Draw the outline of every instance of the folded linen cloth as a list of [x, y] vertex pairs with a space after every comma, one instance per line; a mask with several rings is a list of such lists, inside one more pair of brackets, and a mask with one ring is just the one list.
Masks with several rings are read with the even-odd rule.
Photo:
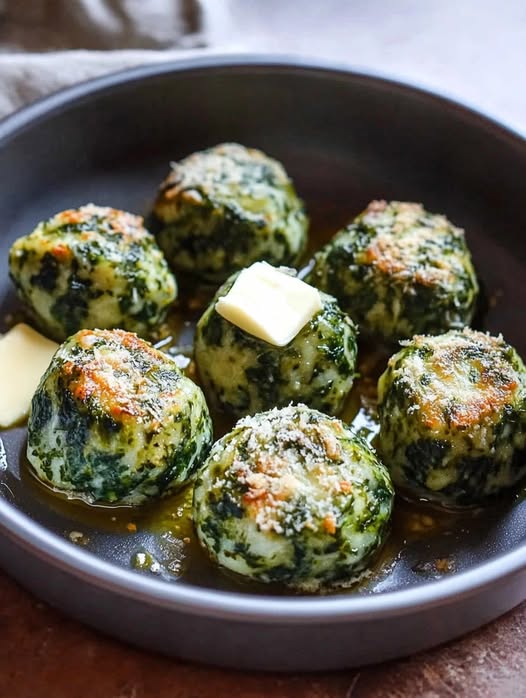
[[38, 98], [70, 85], [107, 73], [142, 64], [158, 62], [197, 54], [194, 50], [154, 51], [136, 50], [125, 50], [112, 52], [96, 51], [74, 51], [39, 54], [21, 54], [5, 55], [0, 57], [0, 118]]
[[145, 63], [167, 60], [194, 53], [192, 49], [206, 45], [208, 28], [211, 21], [217, 22], [219, 3], [209, 10], [210, 0], [102, 0], [32, 0], [28, 2], [17, 0], [0, 0], [0, 118], [35, 99], [69, 85], [106, 73]]
[[115, 50], [131, 48], [140, 49], [161, 49], [196, 46], [202, 43], [206, 0], [124, 0], [0, 0], [0, 51], [44, 52], [70, 49]]

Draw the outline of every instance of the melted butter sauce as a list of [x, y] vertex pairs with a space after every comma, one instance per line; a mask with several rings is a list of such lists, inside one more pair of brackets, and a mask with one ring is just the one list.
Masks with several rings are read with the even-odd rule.
[[[191, 519], [192, 485], [175, 494], [152, 502], [139, 508], [93, 505], [56, 491], [40, 482], [32, 473], [25, 457], [21, 456], [21, 472], [24, 483], [44, 505], [75, 524], [75, 529], [65, 532], [72, 543], [90, 548], [90, 538], [83, 529], [126, 537], [137, 544], [131, 546], [129, 566], [146, 574], [152, 574], [168, 580], [181, 579], [193, 584], [219, 589], [269, 594], [291, 594], [288, 589], [251, 582], [218, 568], [210, 562], [198, 543]], [[408, 546], [428, 542], [438, 536], [451, 536], [481, 527], [481, 520], [500, 515], [491, 508], [453, 512], [421, 502], [406, 501], [397, 495], [389, 537], [366, 576], [354, 585], [335, 593], [376, 592], [396, 573], [398, 565]], [[192, 356], [192, 348], [196, 322], [216, 290], [210, 287], [197, 288], [190, 279], [179, 277], [179, 298], [170, 315], [154, 339], [155, 345], [173, 357], [189, 377], [199, 382]], [[376, 409], [376, 382], [385, 368], [389, 354], [378, 348], [364, 345], [359, 347], [358, 376], [340, 417], [343, 421], [350, 424], [368, 441], [373, 444], [378, 428]], [[411, 569], [426, 578], [436, 578], [455, 571], [455, 560], [448, 557], [436, 558], [425, 554]], [[230, 430], [236, 421], [220, 413], [212, 413], [216, 438]], [[329, 234], [311, 236], [310, 252], [325, 242]], [[6, 466], [5, 452], [0, 439], [0, 470]]]
[[[210, 562], [198, 543], [191, 519], [192, 497], [192, 484], [177, 493], [137, 508], [88, 504], [79, 498], [69, 497], [41, 483], [32, 473], [26, 459], [22, 457], [25, 466], [22, 470], [25, 483], [46, 506], [75, 523], [75, 528], [65, 534], [72, 542], [90, 549], [90, 538], [82, 531], [88, 528], [137, 539], [137, 544], [130, 556], [129, 564], [133, 569], [169, 580], [181, 578], [189, 583], [233, 591], [242, 590], [253, 593], [290, 594], [290, 591], [275, 585], [266, 585], [239, 578], [234, 574], [218, 568]], [[476, 524], [480, 511], [454, 512], [397, 497], [389, 537], [367, 574], [359, 581], [345, 589], [331, 593], [348, 593], [358, 590], [377, 591], [394, 571], [405, 548], [416, 541], [424, 541], [437, 535], [449, 535]], [[340, 416], [343, 421], [349, 423], [369, 442], [373, 443], [378, 430], [376, 410], [376, 380], [387, 364], [388, 354], [384, 351], [361, 346], [357, 379]], [[199, 380], [191, 357], [191, 343], [196, 320], [202, 309], [196, 309], [194, 318], [185, 306], [178, 306], [165, 329], [170, 329], [158, 343], [169, 355], [186, 358], [185, 372], [194, 379]], [[455, 570], [455, 561], [446, 557], [436, 559], [417, 561], [414, 571], [428, 578], [436, 578]], [[222, 414], [212, 413], [217, 438], [231, 429], [235, 420]], [[0, 444], [0, 469], [2, 465], [2, 450]]]

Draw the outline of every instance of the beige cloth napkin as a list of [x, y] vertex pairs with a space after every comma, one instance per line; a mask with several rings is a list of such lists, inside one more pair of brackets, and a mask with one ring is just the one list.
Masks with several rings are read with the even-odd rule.
[[0, 118], [35, 99], [69, 85], [106, 73], [141, 64], [155, 62], [193, 54], [193, 49], [207, 44], [207, 0], [0, 0]]
[[142, 64], [158, 62], [186, 56], [196, 55], [196, 51], [190, 50], [168, 51], [154, 51], [127, 50], [114, 52], [94, 51], [77, 51], [40, 54], [20, 54], [0, 57], [0, 118], [38, 98], [75, 83], [107, 73]]

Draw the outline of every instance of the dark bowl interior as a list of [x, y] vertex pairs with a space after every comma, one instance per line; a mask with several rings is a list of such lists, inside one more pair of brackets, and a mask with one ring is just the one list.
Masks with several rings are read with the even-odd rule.
[[[500, 333], [526, 357], [526, 328], [524, 324], [526, 255], [524, 184], [526, 180], [526, 145], [522, 140], [493, 123], [446, 100], [384, 80], [321, 68], [253, 64], [228, 66], [219, 64], [211, 68], [157, 68], [99, 82], [98, 87], [80, 89], [66, 101], [60, 98], [38, 105], [2, 127], [0, 215], [3, 223], [0, 241], [0, 329], [5, 329], [4, 316], [18, 307], [8, 275], [7, 254], [11, 242], [57, 211], [91, 201], [145, 214], [170, 161], [219, 142], [234, 141], [260, 148], [283, 162], [306, 203], [315, 230], [327, 237], [375, 198], [421, 201], [431, 211], [442, 212], [464, 229], [489, 302], [480, 324], [491, 332]], [[441, 574], [432, 561], [448, 558], [447, 573], [466, 571], [522, 546], [526, 536], [526, 507], [517, 491], [502, 498], [484, 513], [461, 519], [439, 515], [440, 523], [422, 536], [407, 536], [398, 549], [387, 551], [383, 568], [357, 592], [390, 591], [434, 582]], [[24, 428], [1, 432], [8, 468], [0, 468], [0, 493], [9, 503], [62, 538], [80, 530], [87, 551], [128, 569], [134, 553], [145, 549], [168, 561], [160, 574], [173, 583], [178, 571], [170, 567], [177, 545], [167, 528], [162, 535], [145, 525], [136, 532], [126, 529], [126, 511], [113, 528], [100, 525], [100, 519], [75, 514], [75, 508], [55, 506], [23, 471]], [[198, 560], [177, 583], [228, 589], [240, 589]]]

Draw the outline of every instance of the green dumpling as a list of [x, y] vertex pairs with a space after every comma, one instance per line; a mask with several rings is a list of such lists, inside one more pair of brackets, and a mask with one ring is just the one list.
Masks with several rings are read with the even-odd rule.
[[59, 347], [33, 398], [28, 428], [28, 459], [37, 476], [52, 487], [91, 502], [130, 504], [140, 504], [149, 498], [168, 493], [191, 480], [208, 453], [212, 440], [212, 425], [202, 391], [180, 371], [172, 359], [135, 335], [121, 330], [81, 330]]
[[142, 218], [123, 211], [89, 204], [80, 208], [64, 211], [39, 224], [32, 233], [18, 239], [11, 248], [9, 258], [10, 275], [22, 300], [26, 303], [43, 332], [59, 342], [81, 329], [88, 328], [108, 329], [118, 327], [148, 337], [164, 318], [177, 293], [176, 282], [153, 236], [144, 228]]
[[388, 368], [378, 382], [380, 429], [377, 446], [379, 454], [391, 473], [395, 485], [415, 497], [453, 506], [476, 505], [516, 483], [526, 474], [526, 368], [515, 350], [501, 338], [467, 329], [434, 336], [416, 336], [389, 360]]
[[[216, 408], [237, 416], [245, 415], [300, 402], [329, 414], [338, 414], [354, 382], [357, 350], [357, 327], [340, 309], [335, 299], [325, 293], [320, 294], [322, 307], [286, 346], [275, 346], [246, 332], [220, 315], [216, 309], [216, 302], [228, 293], [237, 278], [236, 273], [219, 289], [211, 303], [198, 322], [195, 340], [195, 359], [207, 398]], [[292, 274], [294, 270], [285, 270]]]
[[351, 224], [341, 231], [314, 256], [313, 267], [306, 280], [314, 286], [336, 297], [344, 311], [348, 313], [358, 325], [363, 336], [390, 343], [419, 334], [438, 334], [451, 329], [460, 329], [471, 322], [475, 309], [478, 291], [478, 285], [470, 254], [462, 231], [441, 215], [429, 213], [418, 203], [374, 201]]
[[393, 490], [388, 473], [367, 444], [342, 422], [301, 405], [270, 411], [242, 419], [231, 432], [215, 443], [203, 469], [199, 474], [194, 491], [194, 521], [200, 541], [214, 562], [235, 573], [260, 582], [273, 582], [304, 591], [349, 586], [366, 571], [386, 536], [393, 504]]
[[231, 143], [226, 143], [195, 153], [172, 165], [172, 170], [161, 186], [154, 207], [154, 215], [158, 224], [157, 238], [172, 268], [177, 271], [190, 272], [207, 281], [222, 282], [234, 272], [262, 259], [274, 264], [295, 265], [305, 248], [308, 222], [302, 202], [297, 196], [292, 183], [281, 164], [258, 150]]

